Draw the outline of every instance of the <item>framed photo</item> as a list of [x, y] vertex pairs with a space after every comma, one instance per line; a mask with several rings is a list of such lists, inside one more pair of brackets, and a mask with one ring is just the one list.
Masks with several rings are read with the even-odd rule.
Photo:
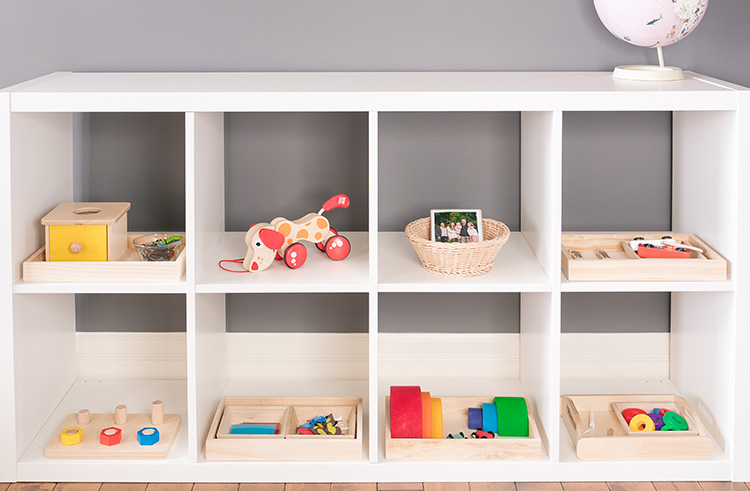
[[431, 218], [431, 240], [435, 242], [450, 243], [468, 243], [479, 242], [483, 241], [482, 218], [481, 210], [473, 209], [433, 209], [430, 214]]

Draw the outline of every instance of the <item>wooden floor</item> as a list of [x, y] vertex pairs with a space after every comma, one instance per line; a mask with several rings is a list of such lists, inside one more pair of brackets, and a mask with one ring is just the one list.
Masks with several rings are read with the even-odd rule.
[[709, 482], [599, 482], [533, 483], [369, 483], [263, 484], [245, 483], [241, 484], [211, 483], [52, 483], [24, 483], [0, 484], [0, 491], [750, 491], [749, 483]]

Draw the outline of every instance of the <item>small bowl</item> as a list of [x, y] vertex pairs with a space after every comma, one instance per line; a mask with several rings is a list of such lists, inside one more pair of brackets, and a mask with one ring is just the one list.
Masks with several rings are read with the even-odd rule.
[[184, 239], [181, 235], [162, 233], [156, 233], [139, 236], [133, 239], [133, 244], [138, 254], [139, 260], [144, 261], [170, 261], [175, 257], [177, 250], [182, 244]]

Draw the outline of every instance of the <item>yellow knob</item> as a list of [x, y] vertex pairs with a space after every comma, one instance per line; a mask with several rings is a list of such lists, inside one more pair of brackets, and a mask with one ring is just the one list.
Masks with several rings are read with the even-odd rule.
[[72, 254], [77, 254], [81, 252], [82, 250], [82, 245], [78, 242], [74, 242], [70, 244], [69, 249]]
[[70, 427], [63, 430], [60, 438], [62, 444], [67, 445], [72, 445], [81, 444], [82, 440], [83, 433], [81, 428], [75, 427]]

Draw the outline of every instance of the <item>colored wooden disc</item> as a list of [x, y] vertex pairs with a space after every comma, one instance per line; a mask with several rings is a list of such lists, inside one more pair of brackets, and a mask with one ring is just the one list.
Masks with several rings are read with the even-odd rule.
[[486, 432], [490, 432], [497, 433], [498, 429], [498, 418], [496, 406], [492, 403], [482, 403], [482, 429]]
[[432, 438], [432, 409], [431, 396], [429, 392], [421, 392], [422, 400], [422, 424], [423, 428], [422, 435], [423, 438]]
[[432, 416], [432, 438], [437, 439], [443, 439], [443, 421], [442, 402], [440, 398], [431, 398]]
[[391, 438], [422, 438], [423, 431], [422, 420], [422, 398], [420, 386], [392, 386], [390, 390], [390, 404]]
[[655, 424], [653, 420], [645, 413], [634, 415], [631, 420], [629, 424], [629, 428], [633, 431], [655, 431]]
[[684, 431], [688, 430], [689, 426], [686, 420], [682, 416], [675, 412], [671, 411], [666, 411], [663, 417], [663, 421], [664, 425], [661, 430], [664, 431]]
[[483, 413], [481, 408], [468, 408], [468, 425], [467, 425], [469, 429], [476, 430], [482, 428], [482, 421]]
[[494, 403], [497, 412], [498, 428], [497, 432], [498, 436], [529, 437], [528, 410], [526, 402], [523, 397], [494, 397]]
[[626, 424], [630, 424], [630, 422], [635, 415], [641, 414], [645, 414], [647, 413], [643, 410], [638, 408], [627, 408], [622, 411], [623, 418], [625, 419]]

